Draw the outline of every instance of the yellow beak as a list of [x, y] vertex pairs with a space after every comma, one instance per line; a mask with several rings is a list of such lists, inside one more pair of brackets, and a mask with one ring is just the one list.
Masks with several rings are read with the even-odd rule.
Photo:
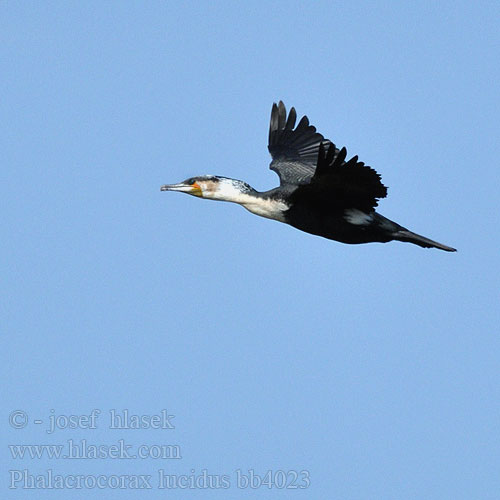
[[202, 196], [202, 190], [200, 186], [196, 183], [190, 184], [182, 183], [166, 185], [161, 186], [161, 191], [177, 191], [182, 192], [196, 196]]

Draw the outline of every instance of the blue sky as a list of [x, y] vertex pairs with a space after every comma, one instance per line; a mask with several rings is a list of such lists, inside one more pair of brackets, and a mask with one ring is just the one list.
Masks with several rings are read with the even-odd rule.
[[[3, 498], [226, 498], [445, 499], [498, 498], [500, 445], [498, 226], [499, 7], [497, 2], [164, 2], [26, 2], [2, 2], [0, 9], [0, 105], [2, 234], [2, 357], [4, 433]], [[380, 203], [380, 213], [421, 234], [458, 248], [456, 255], [400, 243], [349, 246], [315, 237], [225, 203], [213, 203], [174, 193], [160, 193], [159, 186], [199, 174], [216, 174], [242, 179], [261, 191], [278, 185], [276, 175], [268, 170], [267, 133], [271, 104], [280, 99], [307, 116], [320, 132], [381, 172], [390, 195]], [[13, 459], [7, 444], [67, 444], [69, 439], [97, 444], [178, 445], [183, 459]], [[19, 482], [9, 491], [13, 469], [39, 475], [152, 475], [152, 490], [110, 489], [28, 490]], [[236, 473], [252, 469], [256, 474], [309, 471], [310, 486], [303, 489], [237, 488]], [[199, 476], [205, 468], [208, 474], [230, 477], [229, 489], [158, 489], [158, 473]], [[175, 429], [109, 429], [110, 409], [138, 415], [174, 414]], [[89, 415], [94, 408], [102, 411], [96, 428], [59, 429], [46, 433], [52, 415]], [[23, 429], [8, 425], [8, 415], [22, 410], [29, 420]]]

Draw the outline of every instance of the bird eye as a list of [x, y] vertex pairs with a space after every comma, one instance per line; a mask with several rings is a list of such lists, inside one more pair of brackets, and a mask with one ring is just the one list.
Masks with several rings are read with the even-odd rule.
[[192, 178], [190, 178], [189, 180], [188, 178], [187, 184], [192, 185], [196, 182], [196, 179]]

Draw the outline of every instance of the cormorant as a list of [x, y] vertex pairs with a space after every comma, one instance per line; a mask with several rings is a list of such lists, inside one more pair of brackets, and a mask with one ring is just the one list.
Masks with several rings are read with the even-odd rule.
[[190, 178], [181, 183], [161, 186], [161, 191], [179, 191], [203, 198], [238, 203], [254, 214], [286, 223], [300, 230], [344, 243], [353, 244], [373, 242], [388, 242], [394, 240], [413, 243], [426, 248], [438, 248], [452, 253], [455, 249], [414, 233], [374, 211], [379, 199], [387, 196], [387, 188], [382, 184], [380, 175], [372, 168], [359, 161], [357, 155], [346, 162], [346, 147], [339, 150], [333, 143], [322, 136], [304, 115], [295, 128], [297, 114], [293, 106], [287, 116], [285, 105], [281, 102], [273, 104], [271, 115], [268, 148], [272, 158], [270, 169], [276, 172], [280, 179], [280, 186], [265, 192], [258, 192], [245, 182], [224, 177], [208, 175]]

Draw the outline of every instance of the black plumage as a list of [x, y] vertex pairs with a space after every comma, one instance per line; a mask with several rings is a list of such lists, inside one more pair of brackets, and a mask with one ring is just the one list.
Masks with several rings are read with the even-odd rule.
[[292, 107], [287, 118], [285, 105], [280, 101], [278, 105], [273, 105], [271, 114], [268, 149], [273, 159], [270, 168], [278, 173], [282, 189], [288, 192], [286, 199], [290, 206], [284, 215], [287, 223], [303, 231], [346, 243], [386, 242], [396, 239], [413, 242], [423, 247], [436, 247], [449, 251], [454, 249], [415, 234], [375, 212], [379, 199], [387, 197], [387, 188], [381, 181], [381, 176], [372, 168], [359, 161], [357, 155], [346, 161], [347, 151], [345, 147], [339, 149], [312, 126], [305, 115], [295, 129], [296, 110]]

